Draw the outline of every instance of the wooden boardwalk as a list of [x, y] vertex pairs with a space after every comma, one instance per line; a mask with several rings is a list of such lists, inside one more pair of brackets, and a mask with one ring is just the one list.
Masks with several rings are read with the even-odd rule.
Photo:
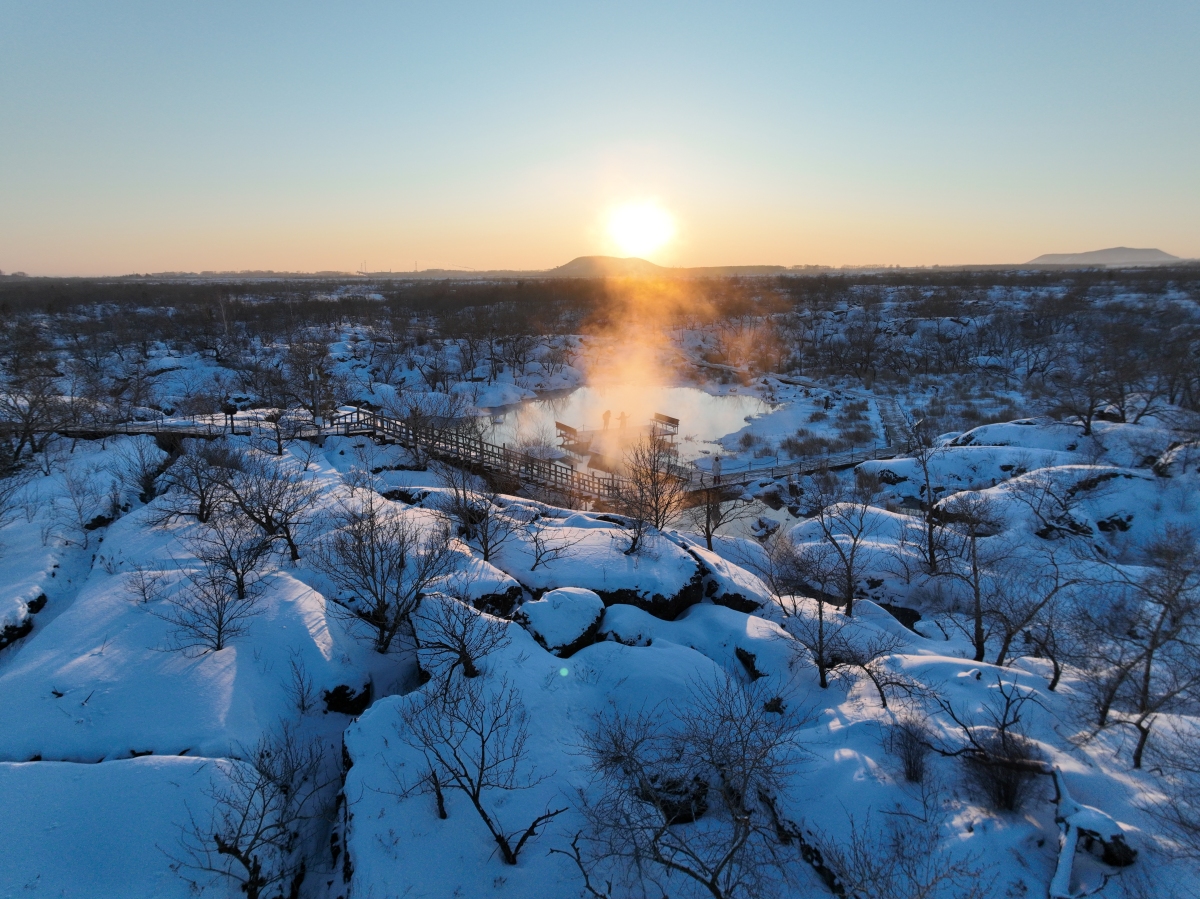
[[[288, 438], [367, 435], [389, 440], [409, 448], [419, 448], [430, 456], [454, 463], [475, 466], [524, 484], [532, 484], [554, 490], [568, 496], [607, 502], [619, 496], [626, 481], [618, 475], [577, 470], [561, 464], [489, 442], [455, 428], [419, 427], [359, 406], [336, 414], [327, 425], [288, 430]], [[92, 439], [121, 435], [151, 435], [213, 439], [227, 433], [270, 433], [265, 426], [229, 418], [223, 424], [216, 415], [211, 420], [167, 419], [147, 422], [97, 423], [57, 429], [63, 436]], [[825, 468], [844, 469], [868, 460], [892, 458], [898, 454], [889, 446], [797, 459], [783, 464], [755, 465], [752, 459], [742, 467], [725, 460], [720, 482], [720, 487], [743, 487], [765, 481], [808, 475]], [[679, 472], [688, 492], [695, 492], [715, 486], [711, 475], [693, 466], [680, 465]]]
[[[603, 500], [616, 497], [625, 481], [620, 476], [609, 474], [601, 476], [588, 472], [580, 472], [549, 460], [541, 459], [450, 430], [431, 428], [415, 429], [404, 422], [363, 409], [339, 414], [333, 423], [333, 432], [342, 434], [367, 433], [384, 436], [407, 446], [418, 444], [433, 455], [464, 463], [475, 465], [527, 482], [531, 482], [567, 493]], [[868, 460], [892, 458], [896, 455], [890, 448], [872, 448], [805, 458], [782, 464], [755, 466], [752, 461], [739, 470], [726, 462], [720, 480], [720, 486], [745, 486], [764, 480], [808, 475], [823, 469], [844, 469]], [[694, 467], [680, 466], [681, 480], [686, 480], [689, 493], [713, 486], [712, 476]]]
[[418, 446], [430, 455], [454, 462], [476, 466], [520, 481], [546, 487], [569, 495], [604, 500], [617, 496], [624, 481], [615, 475], [599, 476], [590, 472], [580, 472], [552, 461], [493, 444], [473, 435], [467, 435], [457, 430], [428, 427], [416, 428], [405, 422], [365, 409], [357, 408], [337, 415], [326, 432], [339, 435], [369, 434], [390, 439], [406, 447]]

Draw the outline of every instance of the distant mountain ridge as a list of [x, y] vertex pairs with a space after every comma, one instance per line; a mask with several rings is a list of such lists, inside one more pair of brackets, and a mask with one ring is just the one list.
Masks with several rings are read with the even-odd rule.
[[1091, 266], [1147, 265], [1163, 264], [1181, 261], [1179, 257], [1164, 252], [1156, 248], [1140, 248], [1114, 247], [1105, 249], [1079, 253], [1051, 254], [1044, 254], [1030, 261], [1028, 265], [1068, 265]]
[[637, 257], [580, 256], [565, 264], [541, 273], [546, 277], [576, 278], [621, 277], [696, 277], [755, 276], [784, 274], [794, 269], [781, 265], [748, 265], [693, 267], [664, 267]]

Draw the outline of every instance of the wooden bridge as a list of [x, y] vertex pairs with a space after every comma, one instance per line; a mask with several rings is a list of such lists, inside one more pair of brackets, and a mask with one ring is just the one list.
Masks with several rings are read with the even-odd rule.
[[525, 483], [532, 483], [570, 495], [602, 500], [614, 498], [619, 492], [624, 480], [614, 475], [599, 476], [590, 472], [579, 472], [550, 460], [490, 443], [477, 436], [457, 429], [426, 426], [416, 427], [406, 422], [364, 408], [357, 408], [336, 415], [326, 433], [345, 435], [366, 434], [387, 438], [407, 447], [419, 447], [429, 455], [461, 464], [477, 466]]
[[[338, 434], [371, 434], [386, 437], [406, 446], [419, 445], [433, 456], [478, 466], [529, 483], [534, 483], [569, 494], [604, 500], [618, 497], [625, 480], [618, 475], [581, 472], [552, 461], [486, 442], [480, 438], [451, 429], [415, 428], [407, 423], [360, 408], [339, 414], [333, 421], [331, 431]], [[754, 465], [752, 460], [744, 467], [732, 466], [725, 460], [719, 484], [723, 487], [744, 486], [765, 480], [808, 475], [823, 469], [845, 469], [869, 460], [891, 458], [897, 454], [889, 448], [877, 447], [799, 459], [785, 464]], [[680, 480], [686, 480], [688, 493], [715, 486], [711, 474], [690, 466], [679, 466]]]
[[[603, 501], [616, 499], [626, 482], [620, 475], [577, 470], [554, 461], [488, 442], [465, 429], [412, 424], [365, 408], [357, 407], [338, 413], [324, 426], [313, 424], [287, 429], [286, 438], [368, 435], [390, 440], [452, 463], [475, 466], [520, 482], [548, 488], [568, 496]], [[269, 434], [268, 425], [230, 416], [213, 416], [208, 419], [164, 419], [144, 422], [98, 423], [56, 429], [65, 436], [92, 439], [121, 435], [141, 435], [185, 437], [212, 439], [225, 434]], [[751, 459], [743, 467], [725, 458], [718, 486], [736, 488], [780, 478], [805, 476], [822, 469], [846, 469], [867, 460], [891, 458], [898, 454], [889, 446], [802, 458], [785, 463], [757, 464]], [[695, 467], [680, 465], [677, 470], [689, 493], [715, 487], [712, 475]]]

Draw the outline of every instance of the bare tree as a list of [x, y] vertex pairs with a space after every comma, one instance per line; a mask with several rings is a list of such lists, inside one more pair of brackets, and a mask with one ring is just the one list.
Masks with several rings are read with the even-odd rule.
[[430, 438], [440, 431], [453, 430], [457, 423], [462, 421], [467, 411], [467, 402], [460, 394], [432, 393], [413, 393], [398, 398], [394, 402], [385, 404], [385, 413], [404, 421], [413, 432], [413, 439], [405, 444], [416, 466], [423, 471], [431, 460], [431, 445]]
[[241, 597], [223, 570], [209, 563], [199, 571], [191, 573], [177, 591], [167, 596], [162, 604], [149, 609], [151, 614], [171, 624], [170, 649], [189, 655], [200, 655], [225, 649], [231, 641], [248, 633], [250, 620], [259, 613], [257, 591], [250, 591]]
[[820, 686], [826, 689], [831, 681], [860, 674], [866, 677], [876, 689], [882, 706], [888, 709], [888, 694], [898, 692], [909, 696], [919, 685], [904, 673], [892, 671], [888, 663], [890, 658], [903, 649], [903, 640], [895, 634], [853, 625], [851, 619], [835, 608], [829, 608], [822, 588], [837, 568], [822, 548], [807, 548], [803, 562], [805, 573], [819, 588], [811, 604], [816, 614], [809, 612], [809, 603], [802, 603], [794, 598], [788, 603], [790, 614], [784, 623], [785, 630], [791, 636], [796, 657], [814, 666], [818, 672]]
[[668, 885], [680, 880], [717, 899], [771, 895], [792, 880], [793, 858], [781, 849], [775, 799], [800, 761], [800, 750], [790, 734], [799, 721], [780, 701], [771, 703], [760, 680], [744, 686], [726, 674], [696, 685], [693, 704], [670, 719], [663, 712], [605, 712], [582, 738], [594, 775], [591, 788], [580, 792], [580, 808], [588, 827], [574, 838], [569, 849], [552, 849], [576, 862], [590, 896], [606, 898], [649, 885], [667, 896]]
[[208, 524], [187, 540], [188, 547], [203, 564], [231, 586], [236, 600], [245, 601], [257, 590], [262, 568], [272, 554], [272, 543], [254, 523], [232, 511], [211, 518]]
[[831, 472], [823, 471], [810, 476], [806, 496], [809, 504], [808, 513], [835, 557], [841, 596], [846, 616], [852, 616], [856, 587], [862, 575], [861, 549], [875, 529], [874, 511], [871, 505], [878, 493], [878, 483], [874, 478], [856, 473], [853, 485], [846, 485]]
[[226, 497], [226, 484], [232, 472], [242, 465], [242, 455], [233, 451], [224, 440], [209, 442], [197, 440], [184, 442], [185, 451], [166, 472], [169, 495], [158, 503], [161, 510], [157, 523], [165, 523], [181, 516], [194, 517], [201, 523], [207, 523]]
[[0, 420], [3, 424], [0, 433], [5, 443], [4, 470], [10, 470], [18, 466], [26, 449], [36, 452], [57, 426], [64, 414], [64, 406], [56, 378], [52, 373], [39, 369], [32, 369], [9, 379], [0, 391]]
[[[1071, 511], [1072, 497], [1078, 486], [1064, 481], [1060, 474], [1051, 469], [1041, 469], [1010, 481], [1008, 485], [1010, 494], [1028, 509], [1039, 525], [1036, 535], [1047, 540], [1068, 539], [1081, 536], [1091, 536], [1091, 528], [1075, 518]], [[1092, 485], [1092, 492], [1099, 485]]]
[[953, 496], [943, 504], [943, 514], [957, 539], [957, 564], [947, 567], [943, 572], [969, 588], [971, 608], [970, 619], [972, 624], [970, 635], [974, 648], [974, 661], [984, 661], [986, 652], [988, 609], [1003, 607], [1005, 603], [1001, 596], [1009, 590], [1007, 563], [1012, 554], [1012, 546], [996, 536], [1000, 529], [999, 516], [993, 501], [983, 494], [974, 492], [963, 492]]
[[[794, 642], [792, 649], [808, 651], [805, 661], [810, 661], [818, 671], [819, 683], [822, 688], [828, 688], [830, 672], [836, 673], [841, 666], [842, 632], [850, 621], [840, 614], [831, 620], [827, 612], [826, 588], [837, 571], [830, 549], [824, 545], [797, 546], [788, 538], [784, 538], [791, 551], [788, 558], [790, 596], [783, 603], [789, 615], [783, 626]], [[801, 587], [810, 588], [814, 594], [815, 616], [808, 613], [807, 602], [795, 596], [795, 589]]]
[[734, 554], [739, 564], [756, 574], [779, 600], [784, 601], [785, 610], [790, 607], [784, 598], [814, 589], [813, 572], [808, 570], [808, 553], [813, 552], [809, 545], [801, 546], [796, 543], [788, 530], [781, 528], [771, 534], [762, 544], [762, 552], [734, 549]]
[[582, 536], [566, 536], [562, 534], [562, 527], [550, 527], [546, 522], [547, 516], [541, 513], [529, 517], [522, 528], [527, 547], [533, 560], [530, 570], [534, 571], [540, 566], [544, 566], [568, 556], [571, 551], [583, 538]]
[[1162, 823], [1173, 840], [1175, 852], [1186, 859], [1200, 860], [1200, 736], [1193, 727], [1181, 722], [1169, 729], [1157, 749], [1160, 770], [1165, 781], [1160, 800], [1146, 805], [1146, 810]]
[[664, 436], [651, 434], [638, 439], [625, 453], [623, 477], [615, 481], [617, 487], [615, 506], [626, 522], [623, 532], [627, 545], [625, 555], [634, 555], [642, 550], [645, 537], [650, 530], [662, 530], [678, 515], [686, 496], [687, 481], [677, 465], [677, 450]]
[[307, 411], [318, 424], [336, 410], [337, 397], [344, 394], [346, 389], [342, 377], [331, 368], [327, 344], [319, 341], [295, 341], [288, 345], [285, 365], [287, 377], [282, 384], [286, 396]]
[[261, 431], [256, 433], [255, 446], [278, 457], [283, 457], [289, 442], [299, 439], [307, 429], [314, 427], [313, 419], [297, 414], [293, 411], [284, 409], [276, 409], [263, 416], [261, 420], [263, 427]]
[[315, 562], [337, 587], [351, 596], [336, 600], [370, 630], [372, 646], [378, 653], [387, 653], [401, 629], [411, 626], [411, 617], [435, 582], [452, 571], [457, 563], [445, 526], [422, 523], [413, 513], [397, 512], [373, 494], [366, 494], [360, 505], [343, 507], [334, 517], [335, 528], [318, 547]]
[[464, 600], [465, 584], [443, 596], [428, 597], [422, 604], [416, 615], [417, 630], [420, 640], [420, 655], [425, 666], [436, 677], [448, 678], [459, 668], [468, 679], [482, 675], [480, 663], [489, 654], [508, 645], [507, 623], [474, 609]]
[[175, 871], [186, 878], [189, 871], [230, 879], [248, 899], [298, 899], [309, 861], [317, 852], [316, 823], [325, 812], [322, 801], [329, 782], [324, 776], [324, 751], [318, 743], [304, 743], [290, 724], [282, 723], [278, 732], [264, 737], [255, 747], [241, 749], [246, 759], [223, 762], [207, 794], [213, 806], [210, 814], [200, 819], [189, 809], [189, 821], [181, 827], [179, 858], [172, 855]]
[[440, 818], [448, 817], [445, 799], [446, 790], [464, 794], [494, 840], [506, 864], [515, 865], [521, 851], [545, 823], [567, 810], [548, 808], [526, 826], [512, 831], [504, 826], [498, 811], [506, 793], [533, 788], [548, 777], [535, 772], [528, 758], [528, 717], [517, 691], [503, 678], [493, 684], [487, 677], [461, 678], [452, 674], [431, 682], [423, 691], [409, 695], [396, 728], [398, 735], [425, 757], [426, 773], [418, 783], [398, 782], [404, 796], [418, 791], [434, 793]]
[[1194, 531], [1169, 527], [1146, 547], [1143, 569], [1135, 576], [1116, 564], [1107, 565], [1120, 592], [1114, 600], [1088, 615], [1088, 628], [1092, 638], [1088, 650], [1093, 659], [1086, 686], [1097, 712], [1098, 727], [1116, 723], [1133, 728], [1138, 737], [1133, 754], [1134, 767], [1139, 769], [1154, 725], [1160, 715], [1194, 706], [1200, 699], [1200, 655], [1195, 648], [1200, 637], [1200, 551]]
[[26, 490], [32, 477], [23, 472], [16, 472], [7, 476], [0, 477], [0, 528], [6, 525], [17, 518], [26, 501]]
[[305, 472], [262, 456], [251, 454], [243, 458], [240, 467], [228, 469], [225, 487], [231, 501], [244, 516], [260, 527], [266, 536], [284, 541], [288, 548], [293, 562], [300, 559], [301, 532], [320, 496], [320, 488]]
[[442, 511], [458, 524], [459, 536], [478, 547], [484, 561], [491, 561], [496, 552], [518, 531], [518, 523], [506, 506], [504, 498], [481, 477], [461, 468], [447, 465], [439, 467], [439, 481], [446, 490], [441, 507]]
[[946, 451], [943, 447], [935, 446], [922, 421], [913, 426], [911, 455], [921, 476], [921, 515], [923, 538], [922, 546], [925, 565], [929, 573], [937, 574], [941, 545], [939, 529], [941, 524], [937, 511], [937, 498], [934, 494], [941, 489], [935, 482], [934, 472], [936, 460]]
[[1020, 566], [1006, 566], [1003, 588], [992, 591], [984, 613], [991, 625], [990, 631], [999, 641], [994, 664], [1007, 665], [1015, 641], [1021, 634], [1029, 634], [1031, 644], [1036, 633], [1046, 649], [1051, 649], [1055, 642], [1053, 631], [1058, 620], [1056, 607], [1064, 592], [1084, 582], [1084, 578], [1069, 561], [1065, 561], [1052, 550], [1035, 554], [1034, 558], [1024, 558]]
[[692, 503], [683, 507], [683, 516], [692, 527], [705, 538], [707, 549], [713, 551], [713, 538], [721, 527], [748, 518], [755, 505], [750, 502], [744, 502], [727, 488], [709, 484], [696, 494]]

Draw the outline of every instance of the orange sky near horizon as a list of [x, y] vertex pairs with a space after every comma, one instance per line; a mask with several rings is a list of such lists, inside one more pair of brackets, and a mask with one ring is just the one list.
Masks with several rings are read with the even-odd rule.
[[[1200, 7], [1180, 0], [1140, 8], [1114, 3], [837, 5], [814, 3], [612, 4], [599, 9], [535, 2], [504, 10], [482, 2], [445, 6], [216, 3], [172, 8], [146, 2], [65, 3], [0, 6], [0, 270], [43, 275], [113, 275], [139, 272], [273, 270], [548, 269], [582, 255], [639, 255], [663, 265], [934, 265], [1016, 263], [1044, 254], [1133, 245], [1200, 258], [1200, 168], [1192, 159], [1200, 138]], [[653, 204], [671, 218], [666, 239], [616, 240], [609, 225], [614, 208]]]

